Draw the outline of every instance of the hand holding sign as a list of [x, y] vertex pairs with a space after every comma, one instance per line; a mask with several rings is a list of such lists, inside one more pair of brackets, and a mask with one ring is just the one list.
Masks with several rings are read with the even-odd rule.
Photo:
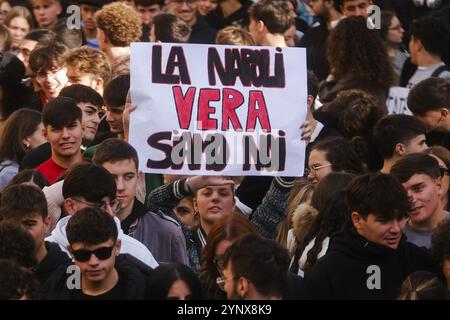
[[186, 180], [187, 188], [189, 190], [193, 193], [203, 188], [210, 186], [219, 186], [234, 185], [234, 181], [228, 177], [224, 176], [193, 176], [195, 177], [191, 177]]
[[125, 141], [129, 142], [129, 133], [130, 119], [130, 115], [137, 107], [136, 105], [132, 105], [131, 100], [131, 98], [130, 89], [127, 94], [125, 106], [125, 108], [122, 115], [122, 120], [123, 124], [124, 134]]

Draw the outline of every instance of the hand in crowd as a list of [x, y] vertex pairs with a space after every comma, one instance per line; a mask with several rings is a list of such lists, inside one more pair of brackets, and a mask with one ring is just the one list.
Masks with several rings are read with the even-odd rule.
[[200, 189], [210, 186], [217, 186], [234, 185], [234, 181], [229, 177], [225, 176], [191, 176], [193, 177], [189, 177], [186, 181], [186, 185], [187, 189], [191, 191], [193, 193]]

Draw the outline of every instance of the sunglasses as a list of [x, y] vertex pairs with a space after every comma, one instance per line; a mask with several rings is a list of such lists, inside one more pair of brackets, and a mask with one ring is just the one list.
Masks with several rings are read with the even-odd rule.
[[110, 246], [112, 247], [102, 247], [95, 250], [79, 249], [81, 250], [72, 250], [72, 254], [73, 254], [75, 260], [81, 262], [87, 262], [90, 258], [93, 253], [99, 260], [105, 260], [110, 258], [111, 257], [114, 246]]

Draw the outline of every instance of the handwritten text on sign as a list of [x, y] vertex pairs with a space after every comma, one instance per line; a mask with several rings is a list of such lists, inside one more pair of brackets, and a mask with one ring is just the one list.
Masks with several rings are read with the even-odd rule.
[[240, 47], [180, 44], [152, 44], [138, 43], [132, 45], [131, 70], [131, 82], [132, 102], [139, 107], [132, 114], [130, 133], [130, 141], [138, 150], [141, 169], [147, 172], [159, 173], [225, 175], [284, 175], [297, 176], [302, 174], [304, 159], [304, 142], [300, 140], [300, 126], [306, 115], [306, 78], [305, 53], [303, 49], [256, 47]]

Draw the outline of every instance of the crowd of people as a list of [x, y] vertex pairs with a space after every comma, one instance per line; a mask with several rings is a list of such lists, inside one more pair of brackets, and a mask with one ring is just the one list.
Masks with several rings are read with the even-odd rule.
[[[450, 298], [450, 228], [449, 195], [450, 173], [450, 1], [364, 0], [145, 0], [118, 1], [96, 0], [0, 0], [0, 299], [65, 299], [70, 300], [141, 299], [246, 300], [355, 299], [444, 300]], [[138, 107], [130, 102], [130, 46], [132, 42], [158, 42], [307, 48], [307, 105], [298, 100], [298, 108], [307, 108], [306, 120], [299, 125], [306, 145], [304, 177], [174, 175], [141, 173], [137, 150], [128, 142], [131, 113]], [[406, 114], [391, 114], [386, 102], [393, 86], [408, 89]], [[372, 4], [382, 11], [374, 15]], [[79, 10], [65, 10], [74, 4]]]

